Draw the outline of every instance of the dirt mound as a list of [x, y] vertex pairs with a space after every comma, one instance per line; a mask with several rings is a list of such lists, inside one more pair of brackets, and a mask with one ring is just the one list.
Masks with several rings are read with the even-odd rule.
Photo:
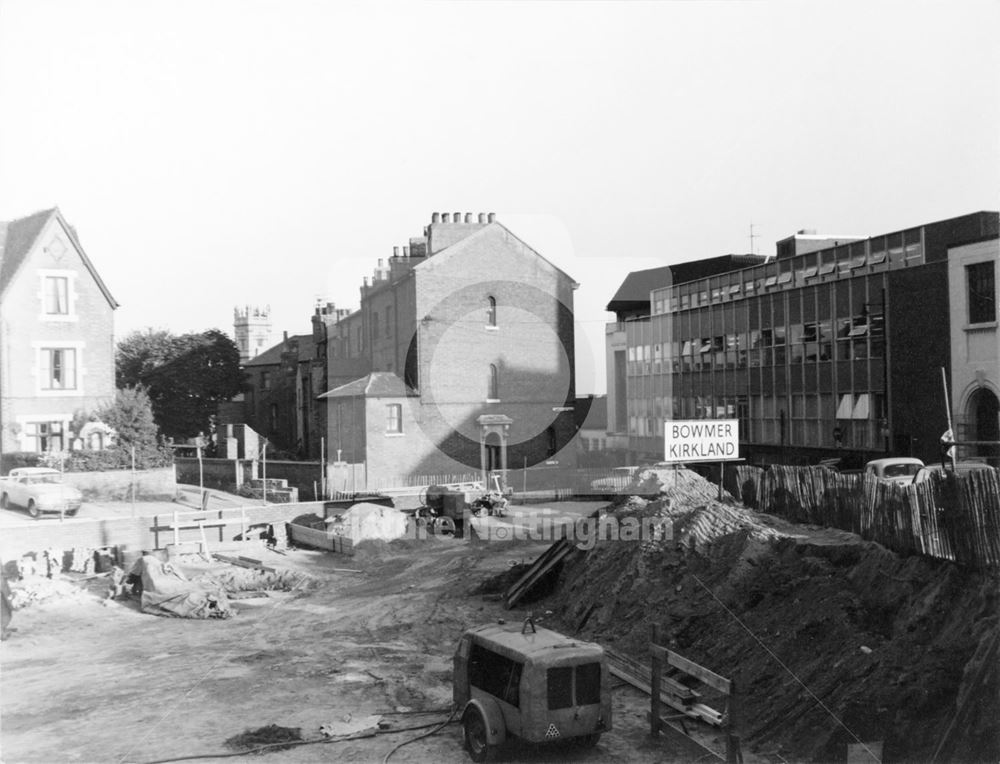
[[[614, 509], [672, 521], [674, 540], [641, 544], [602, 542], [566, 563], [559, 592], [545, 603], [557, 613], [565, 628], [647, 662], [650, 625], [658, 624], [666, 644], [684, 655], [736, 681], [742, 710], [739, 734], [752, 749], [799, 760], [844, 761], [847, 744], [884, 740], [884, 761], [930, 760], [943, 740], [946, 760], [994, 761], [1000, 758], [1000, 711], [995, 640], [998, 630], [998, 581], [931, 558], [903, 558], [855, 537], [847, 541], [812, 541], [805, 532], [795, 539], [766, 525], [753, 512], [706, 497], [695, 479], [681, 475], [678, 483], [695, 501], [625, 502]], [[950, 736], [946, 734], [961, 701], [964, 708]]]

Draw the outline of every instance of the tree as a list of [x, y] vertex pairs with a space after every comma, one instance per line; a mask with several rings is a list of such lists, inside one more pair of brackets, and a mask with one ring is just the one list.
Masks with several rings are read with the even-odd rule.
[[176, 356], [180, 351], [178, 345], [180, 339], [168, 331], [149, 328], [145, 331], [134, 331], [118, 343], [116, 349], [116, 386], [120, 389], [141, 385], [144, 376]]
[[133, 447], [135, 451], [135, 464], [137, 468], [146, 468], [169, 463], [171, 456], [159, 443], [159, 431], [154, 419], [153, 408], [148, 394], [140, 387], [130, 387], [118, 390], [114, 402], [96, 411], [96, 416], [115, 431], [116, 435], [114, 444], [110, 450], [117, 451], [119, 455], [118, 461], [121, 466], [130, 466]]
[[[170, 340], [171, 357], [143, 374], [141, 378], [152, 403], [155, 421], [165, 436], [182, 439], [210, 433], [219, 403], [231, 399], [242, 391], [245, 376], [240, 367], [239, 350], [233, 341], [217, 328], [198, 334], [187, 334]], [[157, 346], [151, 349], [151, 355], [159, 351]]]

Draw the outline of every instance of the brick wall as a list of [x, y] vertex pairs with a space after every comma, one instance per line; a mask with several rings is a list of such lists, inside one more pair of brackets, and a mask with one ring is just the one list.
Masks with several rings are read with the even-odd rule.
[[[168, 528], [174, 523], [174, 515], [169, 513], [150, 517], [94, 519], [86, 518], [28, 521], [16, 526], [6, 526], [0, 540], [0, 558], [5, 562], [32, 552], [37, 553], [50, 548], [60, 549], [118, 547], [124, 554], [164, 548], [175, 541], [174, 532]], [[324, 515], [321, 502], [246, 507], [241, 514], [240, 510], [193, 512], [178, 505], [178, 519], [184, 524], [204, 523], [206, 538], [211, 552], [212, 544], [232, 541], [244, 527], [258, 523], [285, 523], [302, 514]], [[179, 531], [177, 537], [180, 542], [201, 542], [202, 531], [196, 527]]]
[[[100, 472], [64, 473], [64, 483], [77, 487], [82, 493], [86, 501], [125, 501], [132, 498], [133, 473], [129, 471], [104, 471]], [[176, 492], [175, 467], [169, 467], [160, 469], [138, 470], [134, 473], [135, 489], [135, 499], [140, 500], [171, 500]]]
[[[235, 493], [242, 484], [254, 477], [264, 478], [264, 463], [260, 461], [215, 459], [202, 459], [201, 483], [199, 483], [199, 467], [197, 458], [176, 458], [177, 482], [186, 485], [202, 485], [231, 493]], [[297, 488], [301, 498], [314, 498], [314, 481], [317, 491], [322, 477], [320, 462], [268, 460], [266, 464], [267, 479], [286, 479], [289, 487]]]

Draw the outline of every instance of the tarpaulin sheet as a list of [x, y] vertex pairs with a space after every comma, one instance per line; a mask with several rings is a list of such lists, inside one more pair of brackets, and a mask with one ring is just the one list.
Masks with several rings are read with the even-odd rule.
[[137, 560], [131, 573], [141, 577], [142, 585], [141, 608], [143, 612], [165, 616], [199, 619], [218, 618], [229, 618], [233, 613], [228, 599], [221, 588], [188, 580], [180, 570], [169, 562], [163, 562], [153, 555], [146, 555]]

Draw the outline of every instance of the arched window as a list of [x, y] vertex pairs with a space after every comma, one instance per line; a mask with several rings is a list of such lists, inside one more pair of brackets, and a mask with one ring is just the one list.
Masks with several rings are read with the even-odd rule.
[[491, 400], [499, 400], [499, 386], [498, 369], [495, 364], [490, 364], [489, 368], [488, 389], [487, 398]]
[[495, 327], [497, 323], [496, 300], [493, 296], [489, 296], [487, 302], [487, 325]]

